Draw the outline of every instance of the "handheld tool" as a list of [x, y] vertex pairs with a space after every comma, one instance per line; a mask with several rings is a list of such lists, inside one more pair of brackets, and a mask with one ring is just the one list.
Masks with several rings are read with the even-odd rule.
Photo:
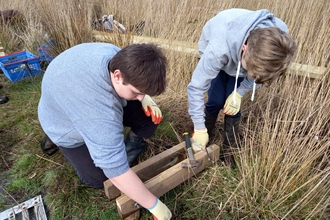
[[185, 138], [185, 143], [188, 153], [188, 154], [189, 163], [182, 162], [182, 168], [186, 168], [189, 167], [193, 169], [197, 168], [198, 167], [202, 164], [202, 161], [196, 161], [194, 155], [194, 153], [191, 144], [190, 137], [188, 132], [184, 132], [183, 134], [184, 140]]

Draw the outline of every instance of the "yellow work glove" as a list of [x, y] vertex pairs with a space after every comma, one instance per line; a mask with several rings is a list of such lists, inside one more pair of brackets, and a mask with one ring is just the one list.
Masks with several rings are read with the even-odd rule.
[[[238, 93], [236, 92], [234, 95], [234, 91], [226, 100], [225, 105], [223, 111], [224, 114], [229, 115], [235, 115], [239, 112], [241, 103], [241, 100], [242, 96]], [[233, 100], [236, 99], [235, 101]], [[236, 104], [235, 102], [236, 100]]]
[[142, 107], [144, 111], [147, 116], [151, 116], [154, 123], [155, 124], [159, 124], [162, 120], [162, 115], [161, 111], [158, 107], [157, 105], [152, 99], [149, 95], [145, 95], [142, 101], [141, 100], [142, 106]]
[[154, 217], [154, 220], [170, 220], [172, 216], [172, 214], [168, 207], [157, 198], [156, 204], [151, 208], [147, 209], [153, 214]]
[[191, 139], [192, 141], [192, 147], [195, 153], [202, 150], [205, 150], [205, 148], [209, 140], [209, 136], [207, 132], [207, 130], [206, 128], [201, 130], [195, 129], [194, 128], [194, 133]]

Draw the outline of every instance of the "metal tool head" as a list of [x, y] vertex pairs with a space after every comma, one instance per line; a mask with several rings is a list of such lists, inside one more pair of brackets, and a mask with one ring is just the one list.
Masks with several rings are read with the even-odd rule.
[[182, 162], [184, 163], [180, 164], [182, 165], [182, 168], [190, 168], [195, 169], [199, 167], [200, 165], [201, 167], [202, 161], [190, 160], [189, 159], [189, 163]]
[[189, 133], [188, 132], [184, 132], [186, 133], [183, 133], [184, 139], [185, 137], [185, 142], [188, 154], [189, 163], [182, 162], [182, 168], [186, 168], [189, 167], [193, 169], [197, 168], [198, 167], [202, 164], [202, 161], [196, 161], [194, 155], [194, 151], [193, 151], [190, 139]]

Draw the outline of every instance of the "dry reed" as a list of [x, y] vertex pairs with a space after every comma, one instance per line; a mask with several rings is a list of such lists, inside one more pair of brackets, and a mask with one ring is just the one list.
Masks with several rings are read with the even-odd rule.
[[[57, 53], [77, 44], [93, 40], [91, 23], [105, 14], [115, 14], [118, 20], [127, 27], [140, 21], [147, 22], [142, 35], [180, 41], [197, 42], [204, 24], [219, 11], [233, 7], [247, 8], [253, 10], [266, 8], [286, 22], [299, 47], [295, 62], [303, 64], [326, 67], [327, 71], [321, 79], [311, 79], [297, 76], [293, 73], [280, 79], [269, 88], [259, 88], [254, 103], [245, 98], [242, 109], [243, 115], [241, 148], [236, 157], [238, 172], [232, 173], [217, 164], [207, 171], [207, 175], [212, 176], [210, 184], [203, 176], [186, 192], [175, 199], [180, 200], [192, 191], [203, 191], [198, 196], [188, 195], [189, 199], [204, 205], [205, 209], [212, 213], [213, 218], [220, 219], [229, 216], [234, 219], [319, 219], [325, 216], [326, 210], [330, 203], [329, 194], [330, 112], [329, 44], [330, 4], [329, 0], [296, 1], [274, 0], [225, 1], [203, 0], [178, 1], [174, 0], [139, 0], [135, 1], [121, 0], [91, 0], [87, 1], [51, 0], [11, 0], [0, 0], [0, 8], [7, 9], [14, 8], [22, 12], [25, 20], [24, 29], [16, 30], [11, 27], [1, 27], [1, 40], [7, 50], [23, 48], [35, 51], [44, 40], [45, 32], [57, 42]], [[198, 60], [196, 56], [170, 51], [165, 51], [169, 61], [168, 78], [169, 84], [166, 93], [156, 98], [166, 115], [168, 122], [174, 131], [179, 134], [188, 129], [193, 130], [187, 111], [187, 102], [186, 87]], [[121, 47], [130, 43], [130, 39], [118, 35], [114, 43]], [[215, 142], [221, 145], [222, 134], [218, 133]], [[220, 116], [217, 127], [221, 126], [222, 119]], [[194, 218], [205, 218], [196, 214]], [[180, 213], [180, 209], [173, 212]]]

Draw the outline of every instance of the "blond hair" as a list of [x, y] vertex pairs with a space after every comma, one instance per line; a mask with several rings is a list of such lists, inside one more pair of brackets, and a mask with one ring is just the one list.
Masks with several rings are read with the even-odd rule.
[[247, 41], [248, 48], [244, 54], [244, 57], [248, 71], [258, 84], [263, 84], [269, 86], [273, 81], [286, 72], [288, 68], [294, 57], [294, 55], [297, 49], [297, 46], [293, 38], [288, 34], [277, 27], [270, 27], [268, 28], [258, 28], [251, 31]]

